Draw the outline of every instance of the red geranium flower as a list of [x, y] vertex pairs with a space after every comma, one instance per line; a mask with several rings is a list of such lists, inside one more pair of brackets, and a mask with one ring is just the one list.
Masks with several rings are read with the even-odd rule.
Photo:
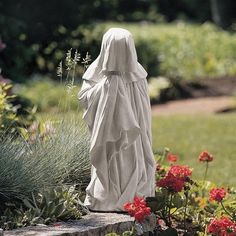
[[183, 166], [179, 165], [174, 165], [170, 167], [169, 173], [170, 173], [175, 176], [181, 178], [185, 180], [192, 175], [192, 170], [187, 166], [181, 165]]
[[209, 200], [211, 201], [215, 201], [220, 202], [223, 200], [226, 195], [226, 192], [224, 188], [213, 188], [211, 189], [209, 194], [210, 194]]
[[167, 160], [172, 163], [177, 161], [178, 160], [178, 156], [174, 154], [168, 154], [167, 156]]
[[144, 198], [143, 197], [135, 196], [134, 199], [134, 204], [139, 207], [143, 208], [146, 207], [146, 202]]
[[178, 177], [179, 176], [175, 176], [171, 173], [168, 173], [164, 178], [158, 181], [156, 185], [159, 187], [165, 188], [172, 192], [181, 192], [183, 188], [185, 183], [183, 179]]
[[214, 160], [212, 159], [214, 159], [212, 155], [206, 151], [203, 151], [199, 156], [199, 158], [198, 158], [200, 162], [210, 162]]
[[135, 215], [136, 207], [134, 203], [127, 203], [124, 205], [124, 209], [129, 213], [129, 215], [133, 217]]
[[235, 236], [236, 234], [236, 226], [234, 222], [232, 220], [225, 216], [224, 216], [219, 219], [212, 219], [207, 229], [208, 233], [212, 234], [216, 236]]
[[135, 220], [139, 221], [139, 222], [143, 221], [143, 220], [146, 216], [150, 215], [151, 211], [151, 209], [150, 208], [146, 206], [146, 202], [144, 198], [136, 196], [134, 199], [133, 203], [127, 203], [124, 205], [124, 209], [128, 212], [129, 215], [135, 218]]
[[143, 207], [145, 208], [139, 208], [139, 210], [135, 213], [134, 217], [137, 221], [142, 222], [146, 216], [150, 215], [151, 211], [152, 210], [148, 207]]

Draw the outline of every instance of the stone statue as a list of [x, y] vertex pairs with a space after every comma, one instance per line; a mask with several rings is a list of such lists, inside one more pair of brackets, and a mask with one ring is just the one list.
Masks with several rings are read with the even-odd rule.
[[144, 196], [142, 197], [154, 196], [155, 186], [155, 162], [152, 150], [151, 119], [151, 111], [150, 102], [148, 94], [147, 73], [137, 60], [137, 56], [133, 38], [130, 32], [121, 28], [111, 28], [103, 36], [100, 54], [97, 58], [88, 68], [84, 74], [82, 87], [78, 95], [79, 99], [85, 110], [83, 117], [88, 126], [91, 135], [90, 150], [90, 155], [92, 167], [91, 174], [91, 180], [86, 190], [86, 195], [85, 204], [90, 209], [96, 211], [123, 211], [124, 204], [133, 200], [134, 196]]

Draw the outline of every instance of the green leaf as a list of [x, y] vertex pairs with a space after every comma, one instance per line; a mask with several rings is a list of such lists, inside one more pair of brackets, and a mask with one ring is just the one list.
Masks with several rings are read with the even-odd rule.
[[22, 127], [18, 127], [18, 129], [25, 140], [29, 140], [29, 134], [27, 130], [28, 129], [26, 129]]
[[24, 205], [30, 209], [31, 208], [33, 208], [33, 206], [29, 201], [28, 199], [23, 199], [23, 201]]
[[52, 215], [53, 213], [56, 217], [62, 213], [65, 207], [63, 203], [61, 203], [55, 207], [52, 213]]

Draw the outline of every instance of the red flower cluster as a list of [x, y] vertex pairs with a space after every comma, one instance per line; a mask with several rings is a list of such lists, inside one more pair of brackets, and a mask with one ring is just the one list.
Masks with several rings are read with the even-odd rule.
[[140, 222], [144, 220], [143, 219], [147, 216], [150, 215], [151, 211], [150, 207], [147, 207], [146, 202], [144, 199], [144, 198], [136, 196], [134, 199], [133, 203], [127, 203], [124, 205], [124, 209], [128, 212], [130, 216], [134, 217], [135, 219], [136, 220]]
[[178, 156], [174, 154], [168, 154], [167, 156], [167, 160], [172, 163], [177, 161], [178, 160]]
[[209, 200], [211, 201], [215, 201], [220, 202], [223, 200], [226, 195], [226, 192], [224, 188], [213, 188], [211, 189], [209, 194], [210, 194]]
[[236, 226], [234, 222], [232, 220], [225, 216], [224, 216], [219, 219], [212, 219], [208, 227], [208, 233], [212, 234], [216, 236], [235, 236], [236, 234]]
[[191, 176], [192, 172], [189, 168], [188, 166], [172, 165], [169, 170], [163, 179], [159, 180], [156, 185], [159, 187], [165, 188], [172, 192], [180, 192], [182, 191], [184, 187], [186, 182], [188, 181], [190, 176]]
[[199, 156], [199, 158], [198, 158], [200, 162], [209, 162], [213, 161], [214, 157], [213, 159], [213, 156], [206, 151], [203, 151]]
[[181, 178], [177, 177], [170, 173], [166, 173], [168, 174], [162, 179], [158, 181], [156, 185], [159, 187], [165, 188], [167, 189], [171, 192], [181, 192], [185, 184], [185, 181]]
[[174, 165], [170, 167], [169, 173], [170, 173], [176, 177], [177, 177], [181, 178], [185, 180], [192, 175], [192, 171], [188, 166], [184, 166], [183, 164], [183, 166], [179, 165]]

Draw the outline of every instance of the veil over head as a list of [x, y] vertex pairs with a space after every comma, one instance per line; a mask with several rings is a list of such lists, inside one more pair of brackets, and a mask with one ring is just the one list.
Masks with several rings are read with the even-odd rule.
[[83, 76], [83, 79], [90, 80], [97, 82], [104, 74], [115, 73], [123, 73], [129, 82], [136, 81], [146, 78], [147, 74], [145, 70], [140, 64], [137, 59], [137, 55], [132, 34], [127, 30], [120, 28], [111, 28], [105, 33], [103, 37], [102, 42], [100, 53], [96, 60], [91, 64]]

